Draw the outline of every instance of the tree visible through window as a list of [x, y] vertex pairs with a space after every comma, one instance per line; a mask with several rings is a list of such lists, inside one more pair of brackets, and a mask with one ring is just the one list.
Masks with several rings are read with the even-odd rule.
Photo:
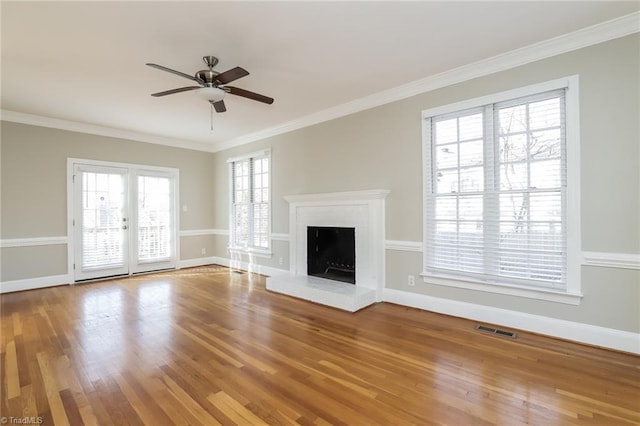
[[442, 273], [453, 272], [486, 282], [517, 284], [559, 288], [566, 288], [567, 258], [566, 205], [566, 167], [565, 93], [562, 89], [427, 118], [425, 180], [425, 268], [427, 272]]

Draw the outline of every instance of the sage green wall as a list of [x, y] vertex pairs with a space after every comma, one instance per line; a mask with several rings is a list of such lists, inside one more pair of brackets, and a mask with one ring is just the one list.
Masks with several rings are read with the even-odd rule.
[[[576, 74], [580, 77], [581, 188], [582, 247], [584, 251], [640, 254], [640, 186], [639, 115], [640, 37], [636, 34], [440, 89], [320, 124], [262, 140], [215, 154], [215, 228], [228, 229], [228, 180], [226, 162], [227, 158], [269, 147], [272, 151], [273, 233], [288, 233], [288, 206], [282, 196], [294, 194], [372, 189], [390, 189], [386, 207], [386, 239], [391, 240], [422, 241], [422, 205], [421, 112], [426, 109]], [[418, 283], [414, 288], [405, 285], [408, 274], [416, 275], [422, 271], [421, 253], [386, 250], [386, 286], [390, 288], [634, 332], [640, 332], [640, 273], [636, 270], [582, 267], [582, 288], [585, 297], [580, 306], [576, 306]], [[287, 244], [274, 244], [274, 257], [268, 260], [258, 259], [259, 264], [288, 269], [288, 261], [283, 267], [278, 265], [279, 258], [288, 259]], [[216, 256], [228, 256], [219, 249]]]
[[[214, 177], [212, 165], [213, 154], [197, 151], [21, 124], [2, 121], [0, 145], [1, 154], [1, 239], [67, 236], [67, 158], [76, 158], [178, 168], [180, 172], [180, 204], [189, 206], [187, 212], [180, 211], [180, 230], [213, 229], [214, 203], [212, 184]], [[7, 281], [67, 273], [66, 245], [56, 246], [20, 247], [2, 248], [1, 281]], [[199, 258], [203, 247], [209, 254], [214, 252], [214, 236], [181, 237], [181, 259]]]

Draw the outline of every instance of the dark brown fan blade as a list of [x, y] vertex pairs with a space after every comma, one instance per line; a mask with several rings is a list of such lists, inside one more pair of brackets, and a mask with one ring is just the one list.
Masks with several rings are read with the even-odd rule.
[[263, 95], [246, 90], [231, 86], [225, 86], [224, 89], [230, 93], [239, 96], [247, 98], [268, 104], [272, 104], [274, 101], [274, 99]]
[[146, 65], [163, 71], [169, 72], [182, 77], [195, 81], [199, 83], [203, 84], [203, 82], [195, 77], [182, 72], [178, 71], [159, 65], [151, 63], [147, 63]]
[[214, 108], [217, 113], [221, 113], [226, 111], [226, 107], [223, 100], [221, 100], [216, 102], [210, 101], [210, 102], [214, 107]]
[[165, 91], [156, 93], [154, 93], [150, 96], [159, 97], [177, 93], [194, 90], [202, 88], [199, 86], [190, 86], [188, 87], [184, 87]]
[[217, 75], [215, 79], [221, 84], [226, 84], [243, 77], [249, 75], [249, 72], [240, 67], [236, 67]]

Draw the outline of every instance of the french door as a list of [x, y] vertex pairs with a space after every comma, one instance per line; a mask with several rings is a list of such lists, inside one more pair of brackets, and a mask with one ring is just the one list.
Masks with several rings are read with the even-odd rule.
[[78, 281], [172, 268], [177, 266], [176, 188], [177, 184], [177, 171], [170, 169], [156, 169], [139, 166], [113, 166], [102, 163], [73, 163], [73, 237], [74, 245], [73, 256], [74, 280]]

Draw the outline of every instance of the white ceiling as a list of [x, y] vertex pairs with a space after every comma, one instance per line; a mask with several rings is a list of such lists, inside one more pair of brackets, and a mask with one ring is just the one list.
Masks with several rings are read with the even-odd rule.
[[[192, 2], [1, 2], [2, 64], [2, 110], [100, 126], [172, 139], [210, 150], [253, 133], [273, 128], [360, 98], [637, 11], [640, 2], [573, 2]], [[220, 72], [240, 65], [252, 74], [230, 84], [275, 98], [273, 106], [230, 95], [226, 97], [227, 112], [214, 115], [214, 132], [210, 131], [210, 106], [192, 91], [154, 99], [150, 93], [191, 85], [192, 81], [145, 66], [149, 61], [190, 74], [205, 68], [201, 56], [214, 55], [221, 61], [215, 69]]]

